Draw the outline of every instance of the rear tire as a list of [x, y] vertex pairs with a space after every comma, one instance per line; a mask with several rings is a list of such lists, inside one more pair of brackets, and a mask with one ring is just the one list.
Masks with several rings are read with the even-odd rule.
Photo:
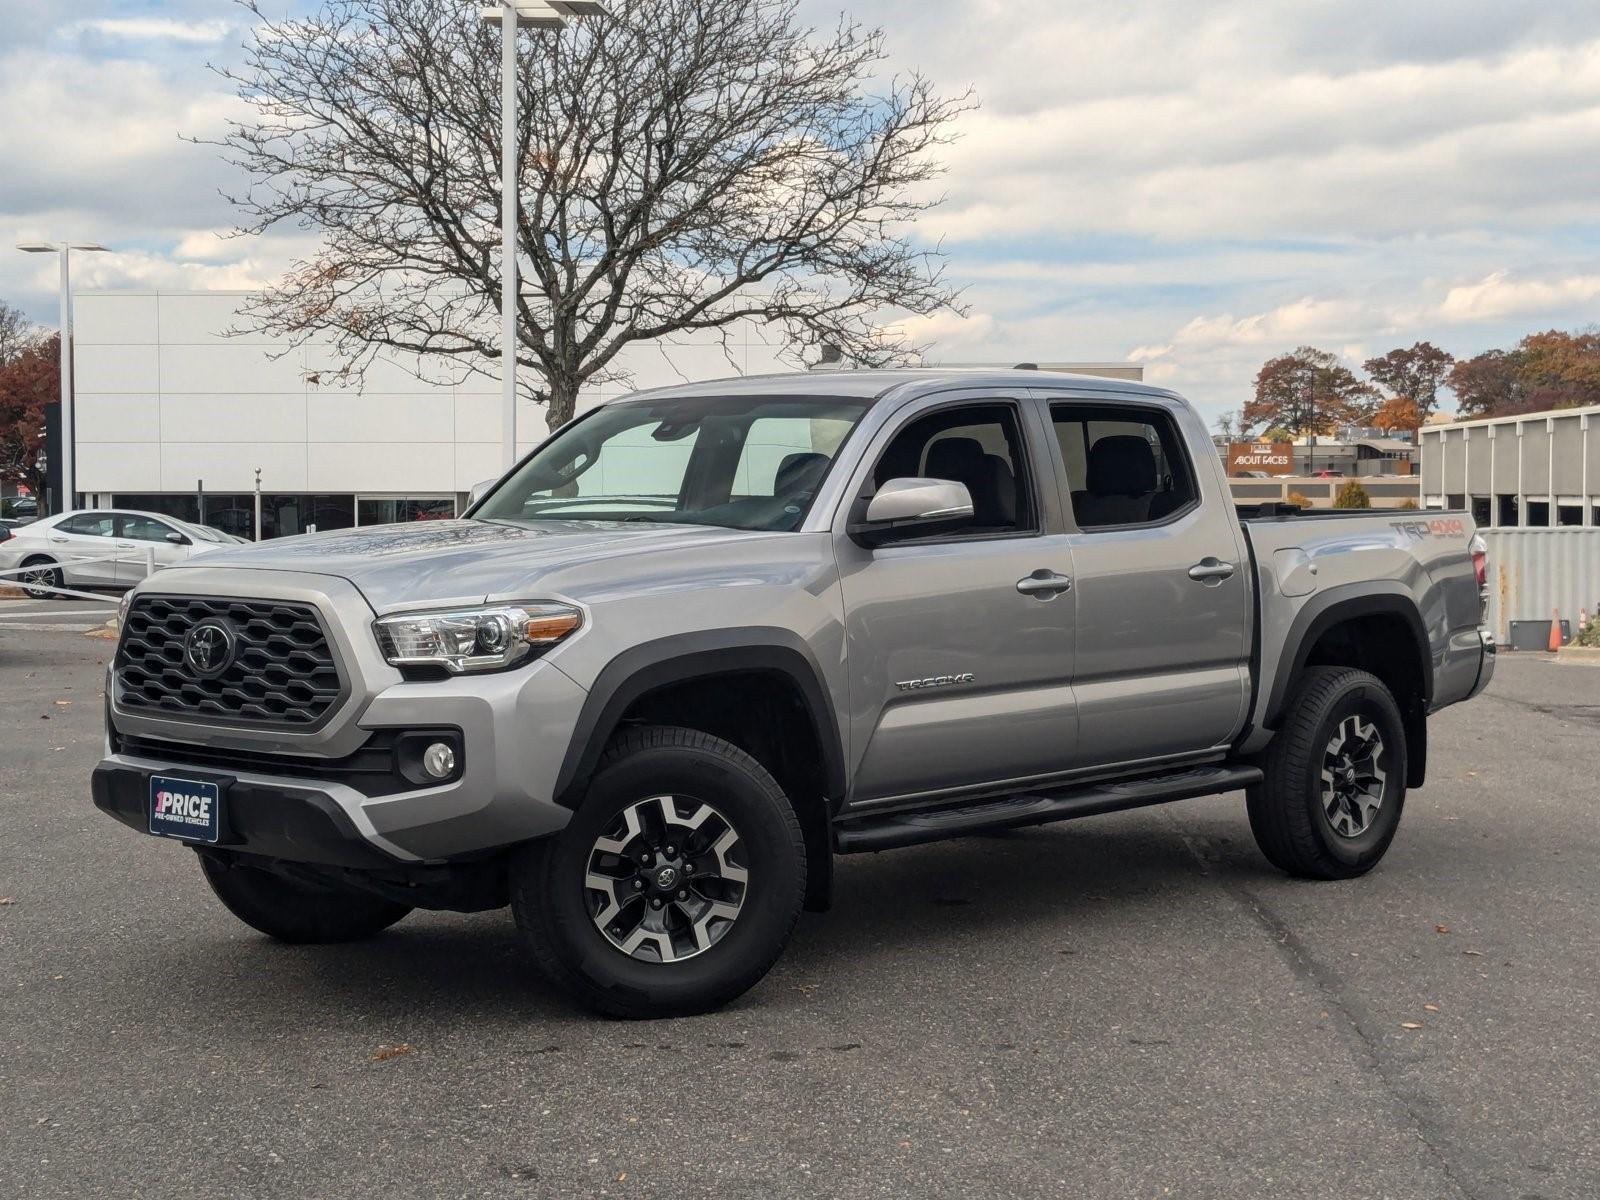
[[770, 774], [744, 750], [701, 731], [668, 727], [628, 729], [608, 747], [576, 815], [560, 833], [529, 845], [513, 860], [510, 877], [513, 913], [540, 970], [580, 1002], [606, 1016], [640, 1019], [698, 1014], [714, 1009], [743, 994], [766, 974], [786, 945], [804, 901], [806, 846], [794, 809]]
[[56, 593], [43, 589], [48, 588], [61, 589], [64, 585], [63, 571], [49, 558], [37, 557], [28, 560], [21, 565], [27, 569], [19, 578], [19, 582], [27, 596], [34, 599], [48, 599], [56, 597]]
[[1383, 858], [1398, 828], [1406, 793], [1406, 741], [1401, 713], [1386, 685], [1368, 672], [1342, 667], [1308, 667], [1290, 698], [1281, 727], [1266, 751], [1263, 782], [1247, 790], [1248, 817], [1258, 846], [1269, 862], [1294, 876], [1322, 880], [1349, 879], [1365, 874]]
[[320, 944], [365, 940], [397, 922], [411, 911], [410, 907], [365, 892], [292, 879], [249, 864], [241, 857], [224, 857], [204, 852], [199, 856], [206, 880], [223, 904], [242, 922], [275, 939], [291, 944]]

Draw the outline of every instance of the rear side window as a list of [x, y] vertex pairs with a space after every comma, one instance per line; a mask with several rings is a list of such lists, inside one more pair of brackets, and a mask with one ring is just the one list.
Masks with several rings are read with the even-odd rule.
[[63, 521], [59, 527], [65, 533], [82, 536], [96, 536], [109, 537], [113, 535], [114, 518], [109, 514], [82, 514]]
[[1195, 476], [1178, 432], [1167, 414], [1151, 409], [1064, 404], [1051, 406], [1053, 425], [1066, 469], [1075, 521], [1084, 530], [1159, 524], [1192, 506], [1197, 500]]

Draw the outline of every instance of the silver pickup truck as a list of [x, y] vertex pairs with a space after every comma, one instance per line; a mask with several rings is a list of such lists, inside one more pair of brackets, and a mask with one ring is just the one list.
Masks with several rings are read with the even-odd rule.
[[158, 574], [129, 594], [108, 687], [108, 749], [92, 780], [96, 805], [137, 830], [191, 844], [216, 895], [246, 924], [288, 942], [325, 942], [373, 935], [414, 909], [512, 909], [536, 962], [587, 1005], [630, 1018], [702, 1011], [742, 994], [776, 961], [802, 909], [828, 907], [834, 857], [1243, 789], [1258, 846], [1283, 871], [1323, 880], [1360, 876], [1381, 859], [1426, 768], [1428, 714], [1481, 691], [1493, 671], [1482, 543], [1459, 512], [1238, 513], [1204, 424], [1179, 396], [1146, 386], [1038, 373], [923, 371], [756, 377], [638, 394], [572, 421], [477, 498], [462, 520], [331, 532], [227, 550]]

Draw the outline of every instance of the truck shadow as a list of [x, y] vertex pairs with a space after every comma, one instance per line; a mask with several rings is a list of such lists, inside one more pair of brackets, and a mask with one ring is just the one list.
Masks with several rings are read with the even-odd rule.
[[[935, 958], [956, 949], [995, 944], [995, 939], [1047, 939], [1076, 931], [1085, 936], [1109, 936], [1130, 923], [1157, 930], [1159, 916], [1225, 890], [1201, 866], [1177, 829], [1145, 819], [1032, 829], [839, 860], [834, 908], [827, 914], [805, 916], [775, 973], [787, 978], [838, 973], [843, 987], [871, 972], [925, 976]], [[366, 943], [315, 947], [282, 946], [235, 924], [221, 912], [189, 937], [154, 944], [123, 988], [159, 995], [164, 1006], [180, 1004], [200, 1023], [213, 1022], [220, 1034], [239, 1021], [259, 1026], [353, 1012], [374, 1029], [424, 1016], [514, 1028], [589, 1019], [542, 979], [528, 960], [508, 910], [471, 915], [418, 913]], [[1276, 875], [1241, 847], [1236, 861], [1209, 865], [1209, 871]], [[768, 986], [734, 1006], [782, 1007], [790, 1002], [786, 992]]]

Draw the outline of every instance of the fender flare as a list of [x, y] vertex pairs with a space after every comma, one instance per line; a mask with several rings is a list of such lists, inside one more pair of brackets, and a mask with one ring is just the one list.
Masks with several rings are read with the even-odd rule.
[[1433, 663], [1430, 640], [1414, 598], [1398, 584], [1355, 583], [1333, 588], [1312, 598], [1295, 616], [1286, 639], [1286, 647], [1292, 647], [1292, 656], [1286, 653], [1273, 680], [1263, 716], [1263, 725], [1272, 729], [1281, 715], [1292, 682], [1303, 670], [1312, 649], [1327, 630], [1348, 620], [1375, 615], [1389, 615], [1401, 617], [1413, 634], [1422, 686], [1423, 711], [1431, 704], [1433, 692]]
[[805, 642], [789, 630], [773, 627], [750, 628], [692, 633], [646, 642], [620, 653], [599, 673], [582, 706], [557, 779], [554, 801], [565, 808], [577, 809], [586, 784], [627, 709], [642, 696], [661, 687], [697, 679], [756, 671], [777, 671], [791, 680], [799, 691], [820, 748], [827, 798], [841, 802], [846, 788], [846, 772], [838, 722], [822, 672]]

